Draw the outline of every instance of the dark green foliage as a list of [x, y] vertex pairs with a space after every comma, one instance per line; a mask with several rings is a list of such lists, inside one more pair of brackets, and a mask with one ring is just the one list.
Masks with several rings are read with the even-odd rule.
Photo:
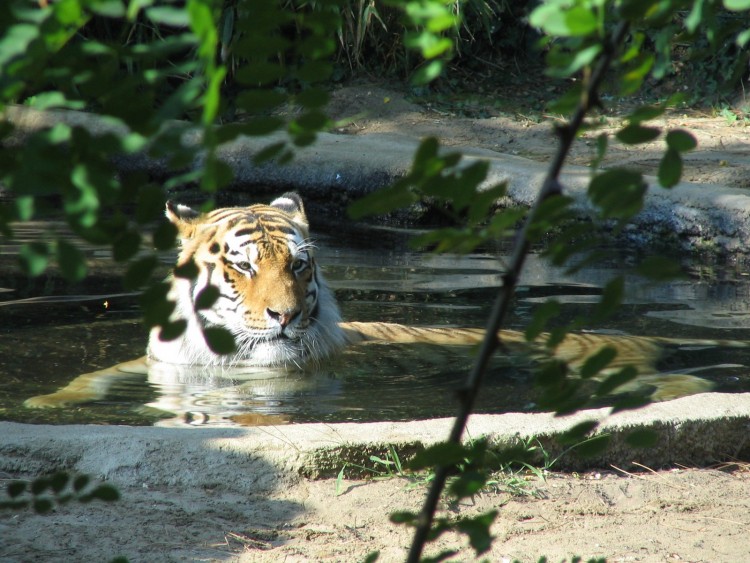
[[203, 330], [203, 334], [210, 349], [217, 354], [229, 354], [236, 351], [236, 346], [233, 335], [226, 329], [222, 327], [205, 327]]
[[622, 219], [627, 219], [635, 215], [642, 209], [644, 197], [646, 193], [647, 187], [640, 172], [619, 168], [613, 168], [595, 175], [589, 186], [589, 196], [591, 200], [600, 210], [603, 218]]
[[412, 243], [418, 247], [429, 247], [438, 252], [469, 252], [488, 241], [496, 240], [509, 234], [525, 213], [519, 209], [495, 210], [495, 202], [506, 193], [506, 185], [484, 186], [489, 164], [482, 161], [476, 161], [469, 164], [464, 163], [460, 154], [441, 152], [436, 138], [428, 138], [422, 141], [416, 152], [411, 170], [406, 176], [389, 187], [358, 200], [348, 207], [350, 216], [355, 219], [370, 215], [381, 215], [419, 203], [427, 203], [442, 210], [448, 220], [460, 226], [440, 229], [415, 238]]
[[[335, 31], [341, 26], [338, 1], [316, 2], [314, 7], [279, 3], [274, 0], [226, 2], [218, 0], [192, 0], [184, 4], [167, 4], [153, 0], [67, 0], [43, 6], [12, 0], [0, 6], [0, 109], [14, 102], [41, 109], [57, 108], [86, 109], [99, 114], [108, 127], [92, 129], [61, 123], [31, 134], [22, 146], [5, 146], [0, 161], [0, 180], [16, 198], [0, 203], [0, 232], [12, 234], [12, 221], [29, 221], [48, 210], [61, 208], [72, 230], [87, 241], [111, 245], [114, 260], [128, 263], [124, 284], [127, 289], [144, 289], [143, 302], [147, 326], [164, 325], [164, 335], [172, 338], [183, 323], [167, 321], [174, 307], [165, 302], [165, 291], [153, 278], [157, 257], [143, 254], [151, 241], [159, 251], [173, 247], [176, 230], [164, 222], [155, 227], [152, 241], [143, 238], [143, 227], [161, 219], [168, 189], [190, 181], [211, 194], [233, 181], [230, 167], [217, 158], [217, 147], [241, 134], [265, 135], [285, 128], [289, 138], [256, 156], [260, 160], [275, 158], [282, 162], [293, 157], [293, 146], [307, 146], [329, 122], [321, 110], [329, 95], [317, 85], [332, 74]], [[83, 257], [72, 243], [25, 244], [18, 255], [26, 273], [40, 276], [54, 259], [66, 279], [77, 282], [87, 273]], [[127, 155], [148, 151], [174, 166], [174, 177], [162, 186], [145, 178], [117, 175], [111, 155]], [[175, 118], [191, 123], [201, 131], [199, 147], [185, 145], [180, 138], [185, 128], [169, 122]], [[303, 109], [286, 120], [268, 113], [289, 102]], [[209, 336], [212, 347], [223, 351], [230, 348], [223, 333]], [[242, 123], [222, 125], [218, 121], [225, 114], [242, 112]], [[193, 278], [197, 270], [184, 267], [177, 274]], [[200, 167], [191, 171], [197, 150], [202, 156]], [[13, 131], [7, 126], [0, 131], [0, 142]]]

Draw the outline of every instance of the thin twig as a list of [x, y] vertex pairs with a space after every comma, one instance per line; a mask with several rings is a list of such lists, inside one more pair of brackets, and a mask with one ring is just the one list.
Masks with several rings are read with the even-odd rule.
[[[460, 443], [466, 424], [471, 413], [490, 359], [500, 344], [498, 332], [505, 317], [530, 248], [529, 233], [540, 207], [549, 198], [562, 192], [558, 178], [566, 158], [587, 113], [596, 102], [598, 89], [614, 57], [618, 47], [625, 37], [629, 27], [627, 22], [622, 22], [616, 29], [601, 58], [589, 77], [589, 81], [576, 110], [567, 125], [558, 128], [560, 143], [536, 201], [529, 213], [514, 247], [511, 259], [491, 311], [482, 345], [476, 361], [465, 383], [464, 389], [460, 397], [461, 403], [448, 442]], [[447, 478], [449, 468], [439, 464], [435, 469], [435, 477], [429, 489], [422, 509], [419, 515], [411, 547], [407, 559], [407, 563], [418, 563], [435, 516], [436, 508]]]

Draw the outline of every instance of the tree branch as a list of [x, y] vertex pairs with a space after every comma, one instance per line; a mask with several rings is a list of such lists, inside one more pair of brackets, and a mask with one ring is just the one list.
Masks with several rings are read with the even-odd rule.
[[[567, 124], [558, 130], [560, 142], [537, 198], [527, 217], [513, 250], [511, 259], [491, 311], [486, 328], [486, 333], [477, 359], [465, 383], [458, 414], [455, 419], [448, 441], [460, 444], [466, 424], [475, 404], [489, 361], [499, 345], [499, 331], [508, 309], [530, 248], [529, 232], [536, 219], [540, 207], [549, 197], [563, 193], [558, 178], [572, 145], [585, 117], [597, 100], [598, 89], [615, 56], [618, 47], [627, 34], [629, 27], [628, 22], [621, 22], [605, 46], [604, 52], [590, 76], [575, 112]], [[418, 563], [434, 519], [436, 508], [448, 475], [449, 466], [438, 465], [435, 469], [435, 475], [419, 516], [411, 548], [407, 559], [407, 563]]]

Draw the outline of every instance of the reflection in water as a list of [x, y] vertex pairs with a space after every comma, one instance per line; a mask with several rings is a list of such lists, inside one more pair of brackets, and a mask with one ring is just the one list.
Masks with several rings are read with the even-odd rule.
[[306, 396], [318, 397], [324, 402], [324, 397], [340, 394], [341, 384], [335, 378], [294, 371], [282, 370], [208, 368], [194, 368], [158, 363], [149, 365], [148, 379], [158, 395], [156, 400], [149, 402], [146, 406], [164, 414], [166, 418], [157, 425], [168, 426], [185, 424], [214, 426], [230, 424], [251, 425], [288, 423], [297, 409], [300, 398]]
[[[193, 425], [402, 420], [454, 415], [456, 394], [471, 364], [473, 349], [395, 345], [369, 345], [353, 348], [332, 363], [310, 373], [286, 372], [216, 373], [157, 365], [146, 375], [145, 371], [118, 380], [104, 398], [81, 407], [35, 410], [21, 407], [26, 398], [55, 391], [80, 374], [97, 370], [143, 355], [147, 334], [139, 322], [135, 297], [122, 294], [119, 282], [100, 249], [86, 249], [96, 275], [81, 287], [69, 289], [54, 276], [28, 285], [13, 270], [15, 259], [0, 245], [0, 288], [14, 288], [0, 293], [0, 418], [30, 422]], [[417, 325], [482, 326], [500, 278], [501, 258], [490, 254], [432, 257], [398, 248], [373, 252], [351, 239], [318, 237], [319, 260], [340, 301], [345, 319], [361, 321], [386, 321]], [[746, 340], [750, 307], [750, 278], [731, 270], [720, 270], [657, 286], [629, 276], [626, 305], [608, 322], [584, 327], [602, 334], [666, 335], [677, 338]], [[654, 390], [663, 398], [714, 389], [728, 392], [750, 390], [750, 352], [713, 346], [670, 346], [657, 374], [642, 374], [629, 391]], [[536, 256], [530, 256], [508, 323], [509, 328], [525, 328], [539, 303], [552, 296], [562, 303], [561, 322], [589, 314], [602, 286], [621, 269], [622, 260], [568, 274], [555, 269]], [[496, 358], [478, 403], [478, 412], [501, 412], [536, 409], [537, 397], [529, 373], [528, 358]], [[41, 235], [31, 229], [23, 235], [29, 240]]]

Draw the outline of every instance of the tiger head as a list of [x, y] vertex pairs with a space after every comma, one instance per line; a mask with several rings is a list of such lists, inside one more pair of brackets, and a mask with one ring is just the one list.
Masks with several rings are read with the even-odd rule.
[[[174, 364], [268, 366], [297, 366], [329, 356], [343, 345], [344, 337], [339, 325], [340, 315], [333, 295], [318, 269], [313, 245], [309, 238], [309, 227], [301, 199], [296, 193], [287, 193], [267, 205], [216, 209], [203, 215], [185, 206], [168, 203], [166, 213], [168, 219], [176, 226], [181, 243], [178, 265], [194, 262], [199, 274], [193, 279], [172, 276], [169, 298], [177, 303], [172, 319], [185, 319], [188, 327], [181, 336], [171, 341], [161, 341], [159, 326], [153, 329], [150, 336], [149, 355], [154, 360]], [[205, 328], [222, 327], [233, 333], [237, 350], [229, 355], [217, 355], [209, 348], [204, 335]], [[197, 297], [210, 285], [218, 288], [218, 297], [208, 309], [196, 306]]]

